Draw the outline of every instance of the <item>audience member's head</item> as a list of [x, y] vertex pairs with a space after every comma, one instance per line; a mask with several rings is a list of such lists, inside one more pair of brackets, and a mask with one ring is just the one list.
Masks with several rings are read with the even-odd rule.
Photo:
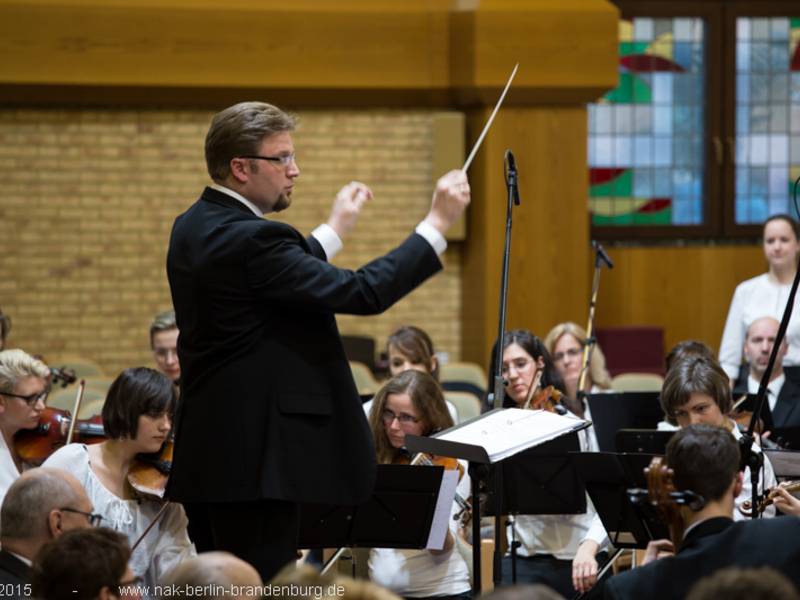
[[174, 311], [170, 310], [157, 314], [150, 327], [150, 343], [157, 368], [172, 381], [178, 381], [181, 373], [177, 350], [177, 343], [179, 332]]
[[685, 359], [701, 357], [711, 360], [716, 360], [714, 353], [710, 347], [701, 341], [695, 340], [685, 340], [675, 344], [666, 357], [666, 371], [668, 372], [672, 366]]
[[719, 515], [731, 517], [735, 499], [741, 489], [741, 477], [739, 471], [739, 460], [740, 454], [738, 444], [730, 432], [717, 426], [702, 424], [691, 424], [676, 432], [667, 445], [666, 454], [667, 466], [673, 470], [673, 483], [677, 491], [691, 491], [703, 497], [704, 505], [695, 510], [713, 510]]
[[268, 584], [269, 597], [276, 600], [400, 600], [399, 596], [384, 588], [369, 581], [352, 579], [348, 577], [336, 576], [330, 573], [324, 575], [315, 569], [307, 565], [296, 566], [292, 564], [280, 571]]
[[[202, 553], [185, 560], [178, 566], [167, 574], [161, 583], [169, 587], [171, 593], [163, 598], [192, 598], [196, 600], [217, 600], [245, 598], [251, 598], [262, 583], [259, 573], [248, 563], [228, 552], [215, 551]], [[197, 586], [209, 592], [203, 595], [187, 594], [187, 590], [197, 590]]]
[[4, 349], [7, 337], [11, 330], [11, 318], [0, 309], [0, 352]]
[[402, 326], [392, 333], [387, 340], [387, 351], [390, 371], [393, 377], [404, 371], [412, 369], [429, 373], [435, 380], [439, 380], [439, 366], [432, 341], [428, 334], [420, 328], [413, 326]]
[[481, 600], [564, 600], [562, 596], [551, 588], [543, 584], [519, 584], [519, 585], [500, 587], [489, 593], [480, 595]]
[[745, 568], [731, 567], [720, 570], [700, 580], [692, 587], [686, 600], [800, 600], [800, 595], [790, 579], [775, 569], [766, 566], [757, 568]]
[[76, 478], [65, 471], [49, 468], [35, 468], [25, 472], [10, 486], [0, 509], [0, 543], [3, 548], [32, 560], [43, 544], [67, 531], [88, 528], [99, 523], [99, 515], [93, 515], [93, 506], [84, 489]]
[[[567, 387], [568, 394], [574, 396], [580, 376], [583, 358], [583, 353], [587, 340], [586, 330], [572, 322], [564, 322], [553, 327], [544, 339], [544, 344], [552, 358], [553, 362]], [[611, 377], [607, 369], [604, 354], [596, 342], [593, 349], [586, 380], [588, 389], [593, 385], [603, 389], [611, 389]]]
[[[750, 375], [757, 380], [760, 381], [766, 369], [777, 335], [780, 324], [774, 317], [765, 316], [753, 321], [747, 329], [744, 347], [744, 355], [750, 367]], [[783, 372], [783, 359], [789, 349], [784, 338], [778, 350], [776, 360], [771, 375], [773, 379], [780, 376]]]
[[122, 534], [106, 528], [94, 528], [68, 532], [44, 545], [34, 560], [31, 579], [33, 596], [41, 600], [109, 600], [123, 596], [125, 586], [134, 586], [136, 582], [128, 566], [131, 553], [126, 537]]
[[701, 423], [723, 427], [727, 422], [727, 416], [732, 410], [732, 400], [728, 377], [716, 361], [701, 357], [689, 357], [673, 364], [671, 369], [667, 372], [663, 385], [660, 398], [662, 409], [667, 420], [682, 427], [696, 423]]

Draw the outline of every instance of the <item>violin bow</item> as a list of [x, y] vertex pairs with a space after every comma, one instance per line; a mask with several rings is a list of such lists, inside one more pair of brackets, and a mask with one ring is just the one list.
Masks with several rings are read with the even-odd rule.
[[518, 62], [514, 67], [504, 89], [501, 94], [495, 107], [473, 147], [462, 168], [462, 170], [466, 172], [469, 168], [477, 152], [481, 145], [484, 138], [488, 132], [498, 111], [501, 106], [515, 76], [519, 66]]
[[131, 547], [131, 553], [133, 553], [146, 536], [155, 525], [160, 519], [163, 515], [170, 503], [169, 501], [164, 501], [164, 502], [157, 514], [154, 517], [150, 523], [140, 536], [139, 536]]
[[77, 417], [85, 390], [85, 380], [81, 378], [78, 388], [68, 431], [66, 438], [65, 444], [70, 444], [73, 438]]

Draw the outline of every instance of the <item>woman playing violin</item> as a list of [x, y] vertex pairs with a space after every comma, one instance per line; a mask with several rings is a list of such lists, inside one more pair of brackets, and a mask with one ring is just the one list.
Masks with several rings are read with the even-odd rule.
[[[124, 370], [112, 383], [102, 410], [103, 423], [108, 440], [95, 445], [70, 444], [58, 450], [45, 462], [43, 466], [60, 468], [75, 475], [84, 487], [95, 508], [114, 529], [128, 536], [132, 545], [153, 521], [162, 506], [161, 500], [138, 495], [128, 481], [128, 475], [139, 454], [158, 452], [169, 438], [176, 399], [173, 385], [168, 378], [152, 369], [141, 367]], [[178, 504], [170, 504], [155, 526], [150, 530], [133, 553], [130, 564], [135, 576], [142, 578], [145, 584], [152, 585], [185, 557], [195, 553], [187, 534], [187, 521], [183, 508]]]
[[14, 436], [18, 431], [37, 427], [42, 412], [45, 408], [49, 389], [50, 370], [43, 362], [18, 349], [0, 351], [0, 431], [2, 435], [0, 442], [0, 503], [8, 489], [25, 467], [14, 446]]
[[[594, 540], [596, 549], [605, 543], [606, 535], [587, 496], [587, 512], [579, 515], [519, 515], [514, 518], [513, 537], [521, 544], [517, 552], [517, 581], [521, 583], [542, 583], [551, 587], [566, 597], [572, 597], [575, 593], [572, 564], [580, 544], [587, 539]], [[528, 330], [512, 330], [503, 337], [502, 373], [506, 381], [506, 406], [522, 407], [543, 388], [551, 386], [563, 393], [564, 388], [561, 378], [543, 342]], [[598, 447], [593, 429], [589, 427], [587, 434], [579, 433], [581, 451], [596, 451]], [[511, 557], [505, 557], [503, 567], [504, 583], [511, 583]], [[512, 532], [510, 527], [508, 534], [511, 539]]]
[[[385, 384], [375, 397], [369, 420], [375, 442], [378, 464], [408, 463], [408, 453], [404, 450], [406, 434], [423, 436], [452, 426], [453, 422], [445, 404], [440, 387], [429, 374], [409, 369]], [[460, 599], [471, 598], [469, 572], [465, 561], [455, 547], [456, 523], [451, 519], [451, 530], [447, 535], [444, 547], [441, 551], [428, 550], [373, 549], [370, 553], [369, 563], [370, 579], [406, 598], [425, 598], [430, 597]], [[469, 479], [465, 475], [458, 485], [458, 493], [465, 497], [469, 495]], [[454, 504], [454, 514], [459, 508]]]

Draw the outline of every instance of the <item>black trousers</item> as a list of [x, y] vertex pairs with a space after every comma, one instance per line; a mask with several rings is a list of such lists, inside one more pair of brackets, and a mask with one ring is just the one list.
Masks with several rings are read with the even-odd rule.
[[274, 577], [285, 565], [296, 560], [296, 552], [298, 529], [298, 509], [296, 503], [279, 500], [262, 500], [253, 502], [235, 503], [184, 503], [188, 519], [188, 534], [199, 552], [218, 550], [227, 551], [250, 563], [260, 574], [265, 583]]
[[[572, 560], [561, 560], [549, 555], [536, 555], [532, 557], [525, 557], [517, 555], [516, 559], [517, 575], [517, 584], [544, 584], [556, 591], [567, 599], [571, 598], [577, 593], [572, 584]], [[504, 586], [512, 584], [512, 568], [510, 556], [504, 556], [502, 567], [502, 582]]]

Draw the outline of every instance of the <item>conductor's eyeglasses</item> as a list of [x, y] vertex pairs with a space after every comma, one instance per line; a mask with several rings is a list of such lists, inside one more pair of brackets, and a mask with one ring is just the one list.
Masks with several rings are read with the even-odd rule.
[[291, 154], [276, 156], [248, 155], [242, 156], [238, 158], [257, 160], [265, 160], [283, 168], [288, 168], [291, 164], [296, 163], [296, 153], [291, 153]]

